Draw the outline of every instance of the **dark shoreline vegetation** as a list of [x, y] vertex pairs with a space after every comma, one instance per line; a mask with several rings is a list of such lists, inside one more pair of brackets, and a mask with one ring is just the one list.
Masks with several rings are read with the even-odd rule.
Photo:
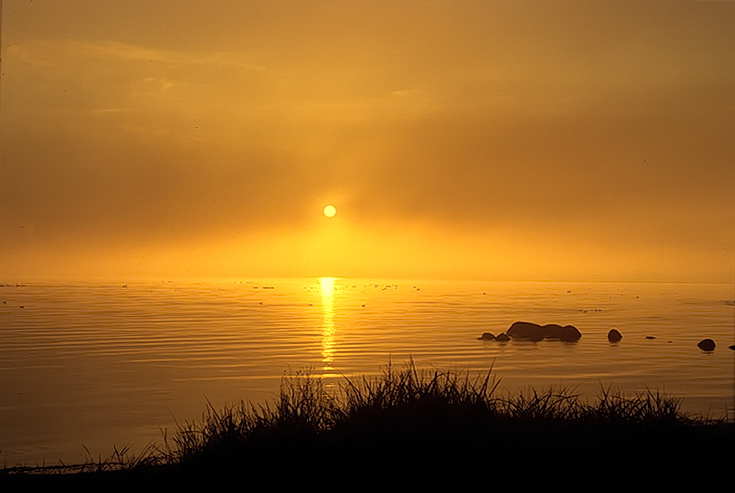
[[76, 487], [114, 489], [176, 487], [185, 489], [224, 483], [243, 490], [306, 485], [340, 486], [340, 490], [449, 485], [457, 487], [511, 485], [522, 487], [559, 483], [568, 488], [597, 490], [635, 484], [680, 486], [684, 480], [709, 485], [732, 481], [732, 466], [735, 462], [735, 434], [732, 422], [682, 414], [678, 400], [652, 391], [625, 396], [603, 388], [595, 401], [587, 402], [568, 389], [524, 392], [514, 396], [501, 396], [491, 371], [474, 377], [467, 371], [419, 369], [411, 360], [399, 369], [389, 364], [378, 378], [347, 379], [332, 388], [306, 370], [284, 376], [278, 398], [272, 404], [254, 405], [242, 401], [218, 411], [209, 404], [201, 422], [186, 422], [160, 445], [151, 445], [135, 457], [127, 449], [117, 450], [110, 458], [73, 466], [29, 467], [19, 466], [0, 469], [0, 485], [20, 487], [69, 484]]

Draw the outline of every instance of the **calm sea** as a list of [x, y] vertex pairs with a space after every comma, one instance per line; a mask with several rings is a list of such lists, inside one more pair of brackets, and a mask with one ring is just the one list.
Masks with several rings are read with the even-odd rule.
[[[735, 353], [727, 348], [735, 342], [733, 285], [721, 284], [521, 282], [445, 282], [330, 279], [227, 280], [198, 281], [32, 282], [0, 286], [0, 466], [83, 462], [88, 448], [93, 458], [109, 456], [113, 449], [130, 445], [134, 452], [174, 431], [175, 423], [200, 419], [208, 401], [216, 407], [243, 399], [261, 403], [275, 398], [283, 372], [307, 367], [331, 381], [354, 375], [377, 375], [389, 361], [399, 366], [412, 357], [419, 366], [476, 371], [493, 368], [502, 392], [567, 387], [592, 398], [604, 387], [628, 393], [652, 388], [682, 398], [685, 411], [714, 417], [733, 416]], [[496, 343], [476, 340], [485, 331], [502, 332], [515, 320], [576, 325], [584, 336], [574, 344], [556, 341]], [[699, 351], [697, 341], [712, 337], [718, 345], [714, 352]], [[614, 326], [625, 336], [619, 344], [610, 344], [605, 335]]]

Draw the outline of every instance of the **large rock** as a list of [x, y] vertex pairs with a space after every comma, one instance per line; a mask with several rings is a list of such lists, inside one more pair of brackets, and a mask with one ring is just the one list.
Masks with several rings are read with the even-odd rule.
[[714, 350], [716, 346], [715, 342], [711, 339], [704, 339], [698, 343], [698, 346], [701, 350], [706, 351], [712, 351]]
[[540, 341], [544, 339], [557, 339], [568, 342], [574, 342], [580, 339], [582, 335], [578, 329], [572, 325], [562, 326], [555, 324], [549, 324], [542, 326], [537, 324], [519, 321], [512, 324], [507, 333], [511, 338], [535, 341]]

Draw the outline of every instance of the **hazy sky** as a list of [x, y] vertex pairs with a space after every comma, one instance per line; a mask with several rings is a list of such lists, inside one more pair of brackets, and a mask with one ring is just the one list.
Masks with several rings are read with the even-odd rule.
[[[354, 1], [266, 0], [231, 1], [149, 0], [3, 0], [2, 43], [0, 210], [0, 282], [50, 276], [335, 276], [504, 279], [588, 279], [732, 281], [735, 258], [735, 2], [658, 0], [621, 1], [427, 0]], [[321, 213], [329, 202], [339, 211], [331, 220]]]

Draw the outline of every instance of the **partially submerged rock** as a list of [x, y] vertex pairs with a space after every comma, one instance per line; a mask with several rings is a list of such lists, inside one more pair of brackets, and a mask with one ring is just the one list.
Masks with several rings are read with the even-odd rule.
[[568, 342], [575, 342], [582, 337], [581, 332], [575, 327], [571, 325], [563, 326], [556, 324], [549, 324], [542, 326], [537, 324], [519, 321], [512, 324], [507, 333], [510, 337], [525, 340], [536, 341], [540, 341], [544, 339], [557, 339]]
[[709, 339], [704, 339], [698, 343], [698, 346], [701, 350], [706, 351], [712, 351], [714, 350], [716, 346], [715, 342], [711, 339], [707, 338]]
[[615, 342], [613, 343], [619, 342], [622, 338], [623, 337], [619, 330], [615, 328], [612, 328], [608, 333], [607, 337], [610, 342]]
[[495, 340], [501, 342], [506, 342], [510, 340], [510, 338], [508, 334], [504, 333], [501, 333], [496, 336]]
[[495, 335], [489, 332], [484, 332], [481, 337], [478, 338], [478, 340], [483, 340], [492, 341], [496, 340], [496, 339]]

